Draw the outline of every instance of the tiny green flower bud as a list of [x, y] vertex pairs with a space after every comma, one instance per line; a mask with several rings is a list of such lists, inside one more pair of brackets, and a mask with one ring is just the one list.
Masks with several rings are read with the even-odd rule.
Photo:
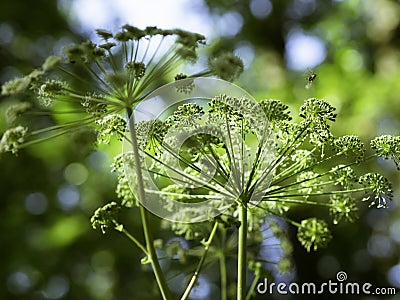
[[76, 44], [65, 47], [63, 50], [63, 52], [67, 57], [67, 58], [70, 63], [74, 63], [77, 61], [81, 61], [83, 56], [85, 53], [84, 49], [82, 46], [82, 45], [81, 45]]
[[115, 191], [117, 195], [118, 198], [121, 199], [121, 205], [127, 207], [139, 206], [134, 195], [132, 192], [128, 178], [126, 177], [124, 173], [122, 173], [118, 178], [118, 183]]
[[320, 100], [315, 98], [311, 98], [306, 100], [300, 108], [300, 114], [299, 112], [300, 117], [313, 122], [322, 122], [326, 123], [327, 120], [334, 122], [337, 116], [334, 112], [336, 109], [327, 102], [323, 100]]

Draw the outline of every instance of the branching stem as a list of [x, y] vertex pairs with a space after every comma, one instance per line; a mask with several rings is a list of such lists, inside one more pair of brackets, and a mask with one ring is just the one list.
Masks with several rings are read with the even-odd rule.
[[[148, 254], [157, 282], [159, 288], [162, 296], [164, 300], [167, 300], [171, 299], [169, 288], [163, 272], [159, 263], [154, 246], [153, 238], [150, 229], [149, 215], [146, 209], [143, 205], [139, 205], [146, 246]], [[136, 173], [138, 184], [138, 190], [139, 202], [142, 203], [144, 202], [146, 198], [144, 185], [139, 154], [136, 132], [135, 123], [134, 117], [132, 109], [127, 108], [127, 112], [129, 120], [129, 126], [135, 163]]]

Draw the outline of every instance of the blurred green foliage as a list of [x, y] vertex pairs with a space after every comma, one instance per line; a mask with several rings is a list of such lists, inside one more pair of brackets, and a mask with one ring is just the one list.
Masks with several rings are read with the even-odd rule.
[[[215, 52], [223, 48], [239, 49], [242, 45], [255, 56], [237, 83], [254, 95], [256, 99], [272, 98], [281, 99], [294, 110], [308, 97], [324, 98], [338, 108], [339, 120], [332, 128], [336, 134], [357, 134], [364, 140], [378, 134], [400, 135], [400, 2], [393, 0], [336, 0], [272, 0], [268, 1], [246, 0], [205, 0], [211, 14], [221, 16], [234, 13], [242, 25], [237, 34], [214, 41]], [[116, 175], [110, 173], [110, 157], [121, 150], [108, 147], [92, 152], [64, 137], [25, 150], [16, 157], [7, 154], [0, 157], [0, 216], [1, 236], [0, 299], [127, 299], [134, 295], [140, 299], [157, 299], [157, 291], [151, 271], [140, 263], [139, 251], [127, 240], [115, 232], [105, 238], [99, 232], [91, 230], [89, 220], [95, 208], [115, 198]], [[334, 278], [339, 270], [345, 270], [352, 281], [370, 282], [375, 286], [389, 286], [388, 270], [399, 262], [400, 235], [398, 201], [400, 181], [392, 164], [381, 161], [370, 164], [371, 171], [382, 169], [394, 184], [395, 200], [387, 210], [370, 210], [360, 207], [361, 220], [349, 225], [343, 224], [333, 228], [334, 239], [327, 249], [309, 254], [298, 244], [294, 242], [294, 258], [297, 282], [318, 282]], [[69, 16], [58, 10], [57, 1], [45, 0], [34, 1], [20, 0], [0, 2], [0, 83], [40, 65], [47, 56], [56, 52], [71, 41], [79, 39], [78, 34], [72, 32], [68, 22]], [[308, 90], [304, 87], [307, 81], [303, 70], [292, 70], [287, 67], [289, 36], [295, 32], [315, 37], [323, 43], [326, 56], [322, 64], [313, 68], [318, 76]], [[141, 237], [139, 217], [133, 212], [123, 217], [130, 230]], [[0, 112], [3, 116], [10, 99], [0, 98]], [[264, 16], [257, 13], [257, 2], [269, 6]], [[172, 236], [160, 229], [154, 234], [167, 240]], [[0, 133], [6, 129], [6, 120], [0, 117]], [[308, 209], [297, 213], [313, 216], [317, 213]], [[193, 270], [181, 270], [188, 276]], [[53, 122], [44, 117], [40, 122]], [[311, 49], [309, 56], [318, 55]], [[172, 268], [168, 278], [174, 278]]]

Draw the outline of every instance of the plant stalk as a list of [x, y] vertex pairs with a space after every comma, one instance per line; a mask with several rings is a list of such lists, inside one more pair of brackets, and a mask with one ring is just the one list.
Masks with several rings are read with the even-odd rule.
[[219, 255], [220, 273], [220, 280], [221, 296], [221, 300], [227, 300], [227, 270], [225, 253], [224, 249], [225, 243], [226, 230], [224, 227], [221, 231], [221, 236], [222, 246], [220, 250], [221, 251]]
[[239, 220], [241, 223], [239, 230], [239, 234], [238, 237], [239, 241], [238, 248], [238, 264], [237, 269], [238, 273], [237, 290], [237, 300], [245, 300], [246, 296], [246, 283], [247, 261], [247, 219], [247, 203], [243, 202], [240, 206], [239, 215]]
[[149, 215], [146, 209], [142, 204], [146, 198], [144, 185], [139, 154], [136, 132], [135, 123], [133, 112], [131, 108], [127, 108], [128, 120], [129, 128], [132, 142], [133, 154], [135, 162], [135, 168], [138, 184], [138, 188], [139, 206], [144, 235], [146, 244], [147, 251], [153, 270], [159, 288], [163, 299], [167, 300], [171, 299], [169, 288], [163, 272], [159, 263], [154, 246], [152, 234], [150, 230]]

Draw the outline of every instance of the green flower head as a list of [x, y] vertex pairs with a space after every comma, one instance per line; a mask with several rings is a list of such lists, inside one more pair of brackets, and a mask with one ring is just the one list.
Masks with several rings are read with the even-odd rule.
[[386, 159], [392, 158], [395, 163], [398, 169], [400, 170], [400, 136], [383, 135], [383, 136], [376, 137], [375, 139], [371, 140], [371, 147], [376, 151], [377, 155]]
[[99, 127], [99, 139], [101, 143], [107, 144], [110, 142], [111, 136], [116, 135], [120, 141], [124, 138], [127, 124], [126, 120], [121, 116], [117, 114], [110, 114], [112, 115], [107, 115], [103, 118], [99, 120], [96, 121], [96, 123]]
[[26, 127], [21, 126], [17, 126], [17, 127], [9, 129], [4, 133], [0, 141], [0, 153], [7, 152], [12, 152], [10, 153], [16, 154], [20, 148], [20, 146], [24, 143], [28, 130]]
[[375, 204], [377, 208], [387, 208], [387, 200], [392, 200], [393, 196], [392, 186], [388, 179], [383, 176], [379, 174], [373, 173], [368, 173], [363, 175], [359, 178], [359, 183], [363, 184], [367, 189], [366, 194], [369, 191], [373, 194], [363, 198], [363, 202], [364, 201], [372, 200], [371, 201], [369, 206], [375, 206]]
[[94, 214], [91, 218], [91, 222], [93, 229], [98, 229], [99, 227], [104, 235], [109, 227], [114, 228], [115, 228], [116, 224], [116, 220], [120, 210], [120, 206], [116, 203], [115, 202], [111, 202], [96, 210]]
[[8, 96], [18, 94], [25, 92], [28, 88], [30, 84], [30, 78], [28, 77], [23, 77], [21, 78], [16, 78], [7, 82], [4, 83], [1, 88], [1, 95]]
[[364, 158], [365, 148], [363, 143], [357, 136], [351, 135], [347, 135], [335, 139], [333, 145], [337, 152], [343, 153], [343, 154], [348, 155], [352, 155], [357, 159], [355, 160], [360, 161]]
[[63, 81], [57, 80], [50, 80], [45, 83], [41, 85], [37, 92], [38, 94], [38, 99], [39, 101], [42, 105], [47, 107], [51, 105], [54, 101], [56, 97], [62, 95], [66, 93], [67, 85], [67, 83]]
[[309, 135], [311, 143], [319, 145], [323, 145], [329, 141], [333, 138], [330, 129], [330, 125], [328, 121], [334, 122], [336, 118], [336, 114], [334, 112], [336, 109], [327, 102], [323, 100], [320, 100], [315, 98], [311, 98], [306, 100], [300, 108], [299, 116], [303, 118], [308, 130]]
[[209, 63], [210, 70], [220, 78], [228, 81], [232, 81], [238, 77], [242, 73], [244, 68], [242, 60], [238, 57], [230, 53], [225, 53], [221, 55], [210, 60]]
[[6, 119], [9, 124], [13, 124], [19, 117], [31, 109], [32, 105], [31, 103], [27, 102], [19, 102], [21, 103], [17, 103], [7, 108], [6, 113]]
[[329, 211], [331, 216], [333, 219], [333, 224], [337, 224], [343, 219], [347, 221], [353, 222], [357, 217], [357, 211], [358, 209], [354, 200], [354, 198], [349, 195], [332, 195], [330, 198], [330, 207]]
[[314, 218], [310, 218], [302, 221], [298, 229], [297, 237], [301, 244], [306, 248], [309, 253], [312, 248], [315, 252], [318, 248], [325, 248], [332, 238], [331, 234], [325, 221]]

